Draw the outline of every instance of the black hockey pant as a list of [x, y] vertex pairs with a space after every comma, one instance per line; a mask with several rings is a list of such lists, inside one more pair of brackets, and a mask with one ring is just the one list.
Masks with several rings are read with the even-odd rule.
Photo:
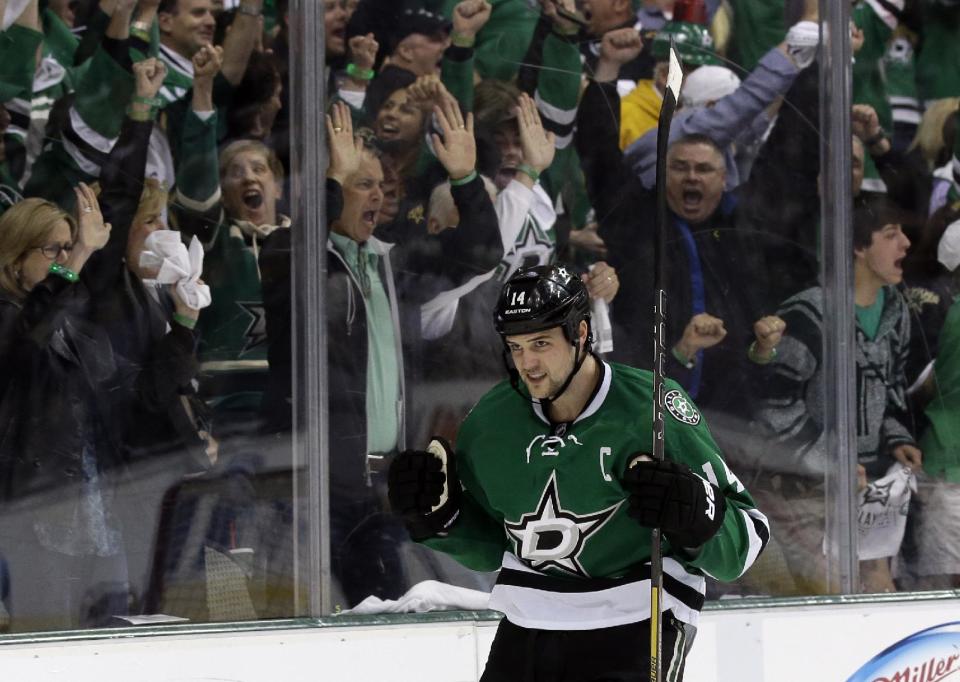
[[[523, 628], [504, 619], [499, 626], [480, 682], [648, 682], [650, 665], [649, 650], [650, 620], [625, 625], [593, 630], [539, 630]], [[677, 620], [669, 612], [664, 615], [662, 627], [661, 681], [670, 682], [682, 681], [684, 662], [692, 628]]]

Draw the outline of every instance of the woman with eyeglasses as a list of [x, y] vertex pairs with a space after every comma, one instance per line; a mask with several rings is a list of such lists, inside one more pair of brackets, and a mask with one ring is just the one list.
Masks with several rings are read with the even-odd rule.
[[[0, 216], [0, 358], [5, 360], [19, 335], [37, 325], [54, 319], [64, 306], [76, 306], [82, 295], [72, 288], [89, 257], [106, 244], [111, 226], [104, 223], [95, 195], [91, 188], [81, 183], [77, 190], [77, 217], [71, 216], [50, 202], [35, 198], [24, 199]], [[0, 378], [12, 369], [10, 363], [1, 362]], [[5, 380], [0, 386], [0, 391], [5, 389]]]
[[155, 285], [141, 261], [149, 234], [165, 227], [161, 217], [167, 194], [144, 178], [148, 145], [153, 127], [152, 101], [166, 74], [160, 60], [147, 59], [133, 65], [136, 96], [100, 175], [101, 195], [81, 184], [74, 219], [50, 204], [33, 199], [21, 201], [0, 218], [0, 504], [0, 545], [11, 564], [11, 630], [24, 631], [102, 627], [129, 613], [132, 586], [128, 573], [128, 539], [148, 537], [153, 521], [137, 477], [140, 465], [167, 463], [170, 479], [205, 468], [216, 456], [216, 442], [202, 431], [191, 384], [197, 373], [195, 324], [199, 311], [188, 308], [171, 286]]
[[114, 396], [123, 396], [137, 373], [112, 353], [108, 335], [90, 319], [92, 259], [107, 244], [112, 228], [104, 222], [94, 190], [83, 184], [76, 188], [77, 212], [72, 217], [51, 203], [31, 197], [16, 204], [0, 217], [0, 480], [2, 507], [0, 541], [11, 563], [11, 628], [17, 631], [58, 629], [105, 624], [87, 615], [127, 613], [128, 575], [121, 528], [114, 511], [111, 474], [122, 465], [122, 450], [111, 424], [121, 407]]

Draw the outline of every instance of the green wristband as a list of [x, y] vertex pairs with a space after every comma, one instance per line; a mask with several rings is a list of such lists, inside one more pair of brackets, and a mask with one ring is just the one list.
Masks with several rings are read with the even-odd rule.
[[452, 33], [450, 38], [451, 40], [451, 44], [457, 47], [466, 48], [473, 48], [476, 42], [475, 36], [468, 36], [456, 33]]
[[50, 264], [49, 273], [59, 276], [72, 283], [77, 282], [79, 278], [78, 274], [68, 268], [59, 264], [59, 263], [54, 262]]
[[540, 176], [540, 172], [535, 169], [531, 166], [527, 164], [519, 164], [516, 168], [517, 172], [526, 174], [535, 184], [539, 181]]
[[351, 62], [346, 66], [346, 73], [352, 78], [359, 80], [369, 81], [373, 79], [375, 75], [375, 71], [372, 69], [364, 69]]
[[135, 95], [131, 99], [131, 103], [145, 104], [153, 108], [160, 108], [164, 103], [164, 99], [157, 97], [146, 97]]
[[193, 330], [196, 326], [197, 320], [185, 316], [175, 312], [172, 317], [173, 321], [188, 329]]
[[450, 178], [450, 185], [456, 187], [463, 186], [468, 184], [477, 178], [477, 173], [475, 169], [466, 176], [460, 179], [456, 179]]
[[753, 341], [749, 347], [747, 354], [749, 359], [756, 364], [765, 365], [773, 361], [777, 356], [777, 351], [776, 347], [773, 348], [769, 357], [765, 358], [760, 357], [757, 352], [757, 342]]
[[128, 118], [135, 121], [142, 122], [153, 121], [156, 117], [156, 110], [152, 109], [148, 111], [141, 111], [128, 108], [127, 113]]

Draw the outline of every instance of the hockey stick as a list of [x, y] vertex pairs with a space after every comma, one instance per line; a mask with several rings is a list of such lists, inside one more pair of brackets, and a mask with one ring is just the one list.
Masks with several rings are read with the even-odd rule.
[[[666, 177], [667, 155], [671, 122], [678, 102], [683, 78], [683, 72], [675, 50], [674, 44], [671, 40], [667, 81], [658, 121], [656, 172], [657, 207], [654, 238], [654, 291], [656, 297], [654, 311], [653, 422], [653, 441], [652, 456], [655, 461], [663, 461], [665, 429], [664, 416], [665, 405], [664, 384], [666, 314], [665, 271], [668, 218], [666, 195]], [[651, 533], [650, 652], [650, 682], [661, 682], [662, 631], [661, 602], [663, 583], [663, 573], [660, 528], [654, 528]]]

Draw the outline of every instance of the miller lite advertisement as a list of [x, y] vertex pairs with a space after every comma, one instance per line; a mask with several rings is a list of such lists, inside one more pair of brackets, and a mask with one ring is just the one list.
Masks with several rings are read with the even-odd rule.
[[951, 622], [917, 632], [891, 646], [876, 656], [849, 678], [847, 682], [936, 682], [946, 679], [960, 681], [960, 622]]

